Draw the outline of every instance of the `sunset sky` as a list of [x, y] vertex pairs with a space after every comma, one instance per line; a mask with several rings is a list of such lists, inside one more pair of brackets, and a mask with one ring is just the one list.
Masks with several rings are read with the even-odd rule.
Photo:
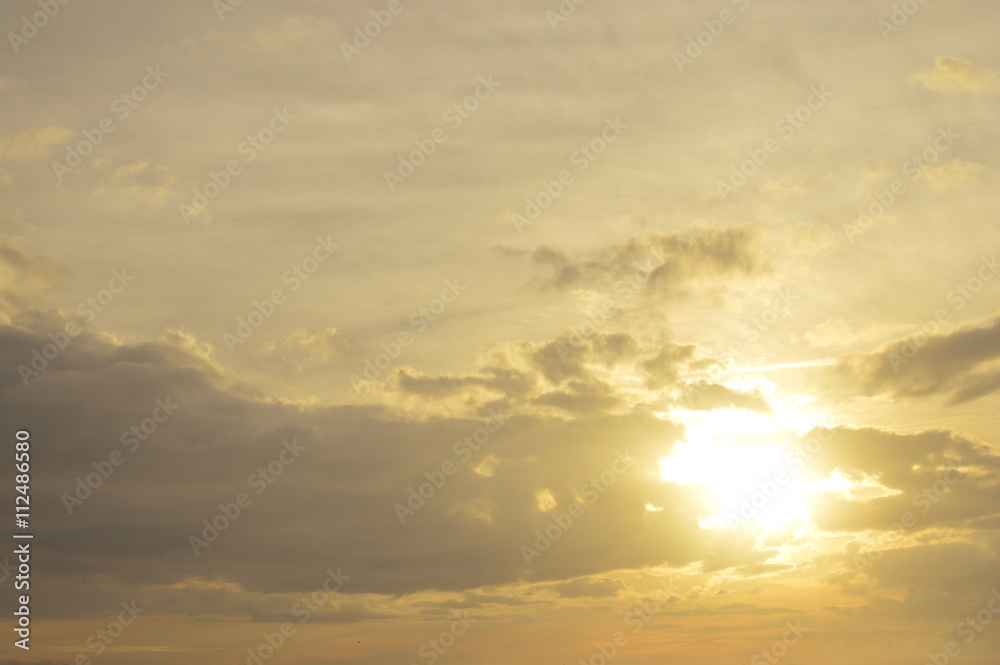
[[[0, 663], [470, 665], [996, 665], [1000, 647], [1000, 177], [1000, 5], [986, 0], [619, 2], [560, 0], [171, 0], [7, 0], [0, 15], [0, 389], [7, 505], [14, 506], [14, 433], [31, 433], [31, 651], [0, 644]], [[13, 544], [0, 553], [0, 584], [8, 624], [16, 605]]]

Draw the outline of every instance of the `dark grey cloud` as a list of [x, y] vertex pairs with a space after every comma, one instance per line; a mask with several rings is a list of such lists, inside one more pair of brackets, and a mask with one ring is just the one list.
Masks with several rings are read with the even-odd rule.
[[[681, 427], [640, 412], [606, 415], [585, 403], [599, 394], [614, 400], [612, 388], [567, 381], [568, 396], [542, 395], [536, 399], [573, 411], [576, 420], [512, 414], [476, 455], [456, 456], [454, 445], [483, 425], [475, 418], [405, 419], [379, 407], [303, 407], [271, 400], [231, 378], [179, 336], [130, 346], [84, 331], [25, 387], [13, 368], [63, 322], [58, 316], [23, 319], [42, 329], [0, 326], [0, 361], [5, 369], [0, 422], [11, 432], [29, 423], [35, 452], [39, 568], [47, 571], [37, 590], [38, 609], [55, 618], [97, 616], [132, 595], [165, 613], [227, 614], [242, 604], [256, 616], [269, 617], [276, 611], [262, 595], [313, 590], [322, 571], [339, 565], [352, 579], [342, 592], [400, 595], [431, 589], [461, 591], [524, 580], [560, 580], [633, 566], [686, 564], [705, 556], [705, 544], [683, 488], [665, 486], [650, 473], [680, 435]], [[558, 513], [580, 498], [581, 487], [608, 470], [620, 452], [634, 457], [637, 466], [600, 497], [547, 554], [528, 568], [519, 549], [552, 523], [550, 514], [539, 511], [535, 495], [545, 489], [555, 498]], [[393, 507], [450, 459], [458, 472], [402, 526]], [[196, 558], [188, 541], [243, 491], [253, 503]], [[63, 497], [118, 450], [126, 460], [69, 515]], [[130, 453], [122, 438], [153, 413], [160, 399], [177, 404], [176, 411]], [[249, 482], [293, 440], [306, 449], [269, 484]], [[727, 566], [760, 558], [726, 537], [714, 537], [712, 552], [728, 550]], [[471, 470], [489, 455], [495, 458], [494, 473], [486, 477]], [[360, 619], [379, 614], [362, 608], [329, 610]], [[212, 580], [235, 584], [244, 594], [211, 585]], [[668, 508], [655, 514], [645, 511], [649, 502]]]

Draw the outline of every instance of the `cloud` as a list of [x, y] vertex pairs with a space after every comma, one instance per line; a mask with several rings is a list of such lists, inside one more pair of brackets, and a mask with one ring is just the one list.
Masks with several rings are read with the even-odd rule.
[[936, 189], [941, 190], [949, 189], [964, 185], [976, 184], [979, 180], [979, 174], [987, 169], [986, 165], [959, 159], [955, 159], [941, 166], [928, 169], [924, 175], [924, 179]]
[[117, 166], [107, 174], [106, 182], [94, 190], [95, 195], [119, 205], [130, 206], [139, 206], [152, 209], [161, 208], [173, 194], [173, 187], [178, 179], [175, 173], [167, 166], [150, 167], [147, 161], [138, 161]]
[[48, 257], [32, 255], [18, 248], [16, 237], [9, 236], [0, 241], [0, 321], [9, 321], [11, 317], [21, 313], [30, 311], [44, 302], [44, 298], [69, 275], [69, 270], [62, 264]]
[[987, 444], [972, 437], [944, 430], [928, 430], [914, 434], [899, 434], [884, 429], [839, 427], [831, 430], [832, 438], [817, 452], [809, 456], [809, 477], [817, 480], [827, 477], [835, 471], [869, 487], [868, 492], [857, 486], [848, 493], [836, 490], [815, 496], [811, 501], [812, 518], [820, 529], [832, 531], [892, 531], [892, 526], [900, 522], [904, 514], [910, 513], [914, 520], [907, 533], [914, 533], [945, 524], [956, 525], [997, 514], [1000, 489], [991, 481], [1000, 468], [1000, 459]]
[[[668, 340], [642, 341], [626, 333], [595, 333], [588, 335], [566, 333], [545, 342], [506, 342], [493, 347], [483, 354], [474, 373], [429, 375], [409, 368], [397, 368], [382, 382], [368, 382], [364, 392], [379, 403], [403, 407], [412, 412], [473, 415], [485, 413], [489, 407], [501, 405], [518, 413], [575, 416], [600, 413], [625, 413], [654, 401], [663, 406], [690, 401], [692, 396], [679, 401], [667, 394], [666, 389], [686, 385], [682, 377], [689, 369], [714, 362], [700, 352], [696, 345], [676, 343]], [[762, 408], [760, 402], [751, 395], [732, 393], [729, 398], [749, 408]], [[698, 404], [725, 401], [716, 389]]]
[[531, 402], [536, 405], [555, 407], [567, 413], [580, 416], [593, 413], [601, 413], [619, 409], [625, 406], [624, 401], [609, 384], [599, 380], [589, 381], [570, 381], [566, 383], [563, 389], [545, 393], [536, 397]]
[[526, 372], [510, 367], [487, 366], [483, 368], [481, 374], [465, 376], [453, 376], [445, 375], [431, 376], [405, 369], [397, 370], [392, 377], [393, 387], [401, 392], [417, 396], [438, 399], [447, 398], [474, 388], [480, 388], [490, 392], [516, 397], [528, 394], [537, 383], [537, 378]]
[[917, 397], [948, 393], [951, 404], [965, 402], [993, 393], [1000, 385], [1000, 367], [996, 362], [1000, 355], [1000, 317], [988, 323], [964, 327], [946, 334], [930, 336], [920, 333], [892, 342], [875, 353], [856, 353], [840, 358], [832, 368], [821, 372], [828, 389], [840, 394], [857, 394], [868, 396]]
[[648, 387], [655, 389], [665, 387], [677, 383], [680, 378], [681, 369], [686, 367], [696, 358], [696, 346], [688, 344], [679, 344], [667, 342], [655, 349], [655, 355], [643, 359], [640, 366]]
[[46, 159], [52, 147], [70, 140], [73, 136], [73, 131], [68, 128], [59, 126], [46, 126], [42, 127], [23, 129], [11, 128], [0, 131], [0, 160], [21, 162], [40, 161]]
[[746, 227], [742, 228], [705, 228], [650, 234], [575, 257], [561, 250], [550, 247], [541, 247], [530, 253], [530, 264], [548, 273], [538, 275], [529, 282], [530, 287], [541, 290], [564, 290], [584, 288], [595, 288], [610, 292], [642, 292], [671, 297], [682, 295], [699, 282], [721, 282], [736, 275], [749, 276], [766, 271], [765, 263], [759, 252], [760, 231]]
[[928, 90], [944, 94], [968, 94], [992, 96], [1000, 92], [1000, 71], [974, 67], [972, 62], [958, 57], [942, 55], [935, 58], [935, 68], [915, 72], [910, 79]]
[[[392, 508], [425, 473], [453, 456], [450, 445], [481, 425], [478, 420], [452, 419], [426, 423], [400, 421], [360, 408], [302, 409], [261, 401], [228, 388], [200, 359], [167, 342], [122, 347], [83, 333], [31, 385], [2, 393], [3, 413], [29, 419], [42, 412], [67, 414], [63, 419], [34, 419], [33, 437], [58, 443], [39, 451], [38, 463], [48, 470], [38, 489], [38, 518], [51, 526], [53, 536], [38, 553], [55, 585], [81, 600], [97, 578], [104, 579], [101, 596], [138, 582], [162, 588], [194, 576], [225, 580], [244, 588], [280, 593], [312, 589], [316, 572], [336, 563], [352, 576], [352, 591], [397, 594], [432, 588], [466, 589], [519, 579], [525, 566], [517, 552], [549, 518], [533, 510], [541, 473], [562, 511], [575, 499], [577, 488], [609, 467], [620, 448], [649, 468], [680, 431], [676, 426], [641, 415], [613, 418], [591, 417], [569, 427], [558, 420], [511, 419], [489, 440], [489, 448], [502, 462], [488, 481], [457, 460], [462, 469], [409, 523], [400, 526]], [[558, 547], [530, 572], [544, 579], [561, 579], [631, 565], [690, 561], [697, 549], [696, 524], [669, 510], [658, 514], [652, 524], [644, 508], [650, 498], [664, 504], [662, 493], [639, 473], [618, 483]], [[87, 502], [68, 515], [60, 497], [118, 448], [121, 433], [150, 414], [157, 400], [169, 398], [180, 407]], [[249, 491], [255, 504], [198, 559], [193, 555], [187, 539], [240, 491]], [[294, 439], [305, 448], [302, 462], [289, 465], [262, 496], [248, 489], [248, 478], [280, 453], [284, 442]], [[5, 367], [12, 367], [46, 339], [41, 333], [0, 328]], [[478, 501], [491, 508], [489, 523], [473, 519], [452, 508]], [[81, 608], [70, 600], [57, 614], [62, 617]], [[425, 530], [440, 534], [429, 542]]]
[[686, 388], [680, 403], [683, 408], [708, 411], [712, 410], [733, 408], [759, 412], [770, 412], [771, 407], [765, 398], [758, 392], [749, 393], [736, 391], [720, 384], [704, 382], [697, 382]]
[[283, 338], [269, 341], [256, 352], [256, 356], [265, 364], [277, 364], [289, 367], [296, 373], [328, 365], [335, 359], [355, 351], [355, 345], [344, 335], [333, 327], [310, 334], [306, 329], [300, 329]]

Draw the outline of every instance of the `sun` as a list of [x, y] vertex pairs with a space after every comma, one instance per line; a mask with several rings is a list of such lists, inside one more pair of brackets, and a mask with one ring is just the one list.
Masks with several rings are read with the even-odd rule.
[[837, 472], [820, 481], [808, 481], [803, 473], [805, 466], [790, 443], [791, 439], [825, 423], [825, 416], [801, 410], [795, 403], [787, 402], [776, 406], [771, 412], [761, 413], [737, 409], [723, 409], [711, 411], [679, 411], [671, 415], [685, 426], [685, 439], [677, 445], [673, 453], [661, 461], [661, 480], [687, 485], [700, 484], [711, 496], [712, 517], [700, 521], [704, 528], [725, 528], [738, 524], [750, 524], [764, 530], [799, 521], [808, 523], [809, 514], [808, 499], [811, 494], [849, 490], [852, 481]]

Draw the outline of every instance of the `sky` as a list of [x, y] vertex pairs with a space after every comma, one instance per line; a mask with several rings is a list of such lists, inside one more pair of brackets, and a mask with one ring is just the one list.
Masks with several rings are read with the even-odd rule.
[[[5, 526], [0, 583], [9, 626], [27, 605], [31, 627], [0, 645], [0, 663], [504, 665], [689, 663], [693, 665], [994, 665], [1000, 649], [1000, 361], [998, 184], [1000, 59], [995, 43], [1000, 7], [985, 0], [620, 2], [533, 0], [234, 1], [8, 0], [0, 14], [0, 424], [6, 442], [5, 502], [30, 494], [27, 524]], [[19, 581], [17, 550], [30, 532], [30, 576]], [[28, 472], [14, 465], [26, 447]]]

